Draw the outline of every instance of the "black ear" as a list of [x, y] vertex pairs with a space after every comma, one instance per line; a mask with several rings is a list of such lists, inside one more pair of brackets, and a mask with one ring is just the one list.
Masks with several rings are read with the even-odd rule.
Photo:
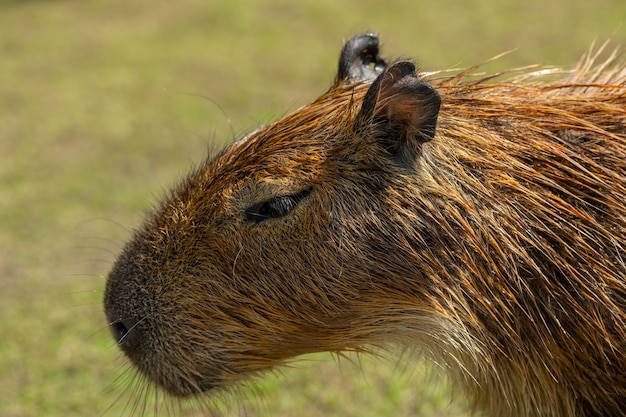
[[441, 104], [441, 97], [434, 88], [420, 79], [417, 75], [415, 65], [408, 61], [399, 61], [386, 68], [383, 72], [374, 82], [365, 95], [361, 109], [355, 120], [355, 128], [357, 132], [374, 136], [377, 141], [398, 160], [412, 165], [419, 153], [421, 144], [431, 140], [435, 135], [438, 115]]
[[373, 81], [376, 77], [380, 75], [387, 65], [385, 61], [378, 55], [379, 51], [379, 41], [377, 36], [372, 34], [363, 34], [354, 37], [347, 41], [342, 49], [340, 57], [336, 83], [345, 82], [352, 84], [359, 82]]

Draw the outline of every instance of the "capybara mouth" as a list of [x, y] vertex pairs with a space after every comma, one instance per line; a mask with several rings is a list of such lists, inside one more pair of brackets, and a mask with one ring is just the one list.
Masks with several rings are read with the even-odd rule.
[[190, 360], [184, 363], [175, 363], [186, 356], [168, 355], [163, 356], [161, 352], [172, 352], [177, 351], [176, 347], [171, 345], [166, 338], [156, 339], [153, 334], [149, 333], [149, 329], [154, 326], [148, 319], [136, 320], [117, 320], [112, 321], [110, 329], [117, 344], [141, 374], [171, 395], [178, 397], [187, 397], [215, 390], [219, 384], [218, 380], [211, 379], [211, 371], [199, 371], [189, 364], [197, 361]]

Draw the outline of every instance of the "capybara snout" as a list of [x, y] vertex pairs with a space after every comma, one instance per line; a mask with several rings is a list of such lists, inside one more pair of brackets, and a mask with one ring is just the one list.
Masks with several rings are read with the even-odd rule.
[[187, 396], [233, 386], [304, 353], [409, 346], [442, 366], [455, 386], [479, 409], [492, 416], [579, 416], [626, 415], [626, 189], [626, 70], [615, 59], [593, 68], [586, 61], [558, 80], [545, 81], [537, 74], [497, 81], [438, 74], [422, 77], [410, 61], [387, 62], [379, 56], [378, 37], [367, 33], [349, 40], [341, 51], [336, 79], [330, 89], [315, 101], [247, 135], [211, 157], [172, 190], [127, 243], [108, 276], [104, 306], [115, 339], [136, 368], [153, 383], [176, 396]]

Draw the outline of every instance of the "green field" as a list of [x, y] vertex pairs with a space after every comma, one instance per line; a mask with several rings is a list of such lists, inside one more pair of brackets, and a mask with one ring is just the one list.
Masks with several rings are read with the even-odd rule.
[[[594, 43], [612, 38], [615, 45], [626, 45], [626, 4], [623, 0], [423, 1], [388, 0], [271, 2], [220, 0], [149, 1], [145, 0], [0, 0], [0, 417], [204, 415], [209, 399], [182, 405], [161, 398], [159, 408], [133, 393], [133, 379], [109, 334], [101, 303], [106, 274], [115, 256], [145, 211], [210, 148], [218, 148], [238, 135], [303, 104], [325, 91], [333, 77], [342, 40], [367, 29], [381, 34], [385, 57], [415, 57], [425, 71], [469, 66], [513, 48], [518, 49], [489, 67], [494, 69], [532, 64], [571, 65]], [[226, 398], [230, 406], [214, 405], [227, 415], [318, 416], [464, 416], [462, 397], [455, 400], [443, 380], [429, 365], [368, 358], [337, 359], [325, 354], [294, 362], [292, 368], [271, 375], [237, 397]]]

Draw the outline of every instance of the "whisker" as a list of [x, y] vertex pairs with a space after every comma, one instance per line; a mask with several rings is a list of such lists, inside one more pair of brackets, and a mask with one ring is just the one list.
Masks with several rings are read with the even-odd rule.
[[178, 94], [193, 97], [197, 97], [207, 101], [215, 106], [222, 114], [229, 128], [231, 135], [231, 139], [233, 140], [237, 139], [237, 135], [232, 124], [232, 123], [225, 110], [217, 101], [206, 96], [201, 94], [195, 93], [181, 92], [177, 92]]
[[[91, 273], [74, 273], [67, 275], [70, 277], [74, 277], [78, 278], [82, 277], [87, 278], [91, 278], [104, 279], [106, 275]], [[101, 262], [105, 262], [102, 259]], [[98, 290], [92, 290], [95, 292]], [[84, 292], [88, 292], [90, 291], [86, 291]], [[72, 294], [74, 293], [69, 293]]]
[[71, 249], [76, 250], [92, 250], [100, 252], [104, 252], [109, 254], [112, 255], [117, 256], [119, 252], [119, 250], [115, 250], [99, 246], [87, 245], [75, 245], [71, 247]]
[[128, 233], [132, 233], [132, 229], [126, 226], [121, 223], [110, 218], [102, 217], [96, 217], [84, 220], [75, 223], [76, 227], [80, 226], [84, 226], [90, 224], [98, 222], [103, 222], [111, 224]]
[[233, 262], [232, 270], [232, 274], [233, 278], [236, 277], [236, 264], [240, 255], [242, 252], [244, 248], [244, 246], [242, 245], [236, 255]]

